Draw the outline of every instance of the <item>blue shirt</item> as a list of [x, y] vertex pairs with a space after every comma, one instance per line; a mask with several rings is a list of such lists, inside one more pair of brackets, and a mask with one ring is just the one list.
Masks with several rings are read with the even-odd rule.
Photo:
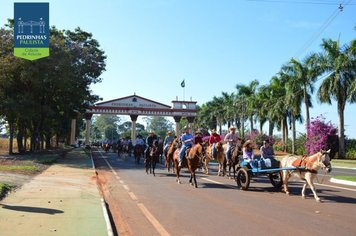
[[[193, 144], [193, 139], [194, 139], [193, 135], [189, 133], [186, 133], [181, 136], [181, 140], [185, 146], [192, 146]], [[187, 141], [188, 140], [190, 141]]]

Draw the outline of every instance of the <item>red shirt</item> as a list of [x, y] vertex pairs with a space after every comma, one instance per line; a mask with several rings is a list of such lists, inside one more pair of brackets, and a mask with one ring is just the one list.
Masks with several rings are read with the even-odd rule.
[[220, 135], [219, 135], [216, 133], [215, 133], [211, 135], [209, 139], [209, 144], [217, 143], [221, 141], [221, 139]]

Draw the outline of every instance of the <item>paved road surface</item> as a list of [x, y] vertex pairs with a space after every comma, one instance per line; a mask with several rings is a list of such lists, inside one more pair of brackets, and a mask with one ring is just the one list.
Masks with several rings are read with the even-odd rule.
[[[308, 189], [307, 199], [302, 199], [300, 193], [302, 184], [298, 181], [291, 181], [290, 190], [293, 195], [288, 196], [278, 190], [274, 189], [266, 177], [257, 178], [252, 181], [248, 191], [239, 190], [234, 181], [225, 177], [217, 177], [216, 168], [212, 167], [211, 175], [198, 174], [198, 189], [194, 188], [188, 184], [188, 173], [183, 170], [182, 185], [175, 183], [175, 175], [167, 172], [163, 165], [158, 165], [155, 177], [145, 173], [143, 164], [138, 165], [134, 164], [132, 156], [119, 159], [115, 153], [105, 153], [93, 150], [93, 155], [97, 168], [98, 176], [102, 183], [120, 235], [239, 235], [243, 234], [256, 235], [354, 235], [356, 231], [356, 188], [332, 184], [325, 178], [319, 177], [319, 181], [323, 180], [322, 184], [317, 186], [317, 193], [324, 203], [317, 203]], [[346, 171], [333, 169], [336, 171]]]

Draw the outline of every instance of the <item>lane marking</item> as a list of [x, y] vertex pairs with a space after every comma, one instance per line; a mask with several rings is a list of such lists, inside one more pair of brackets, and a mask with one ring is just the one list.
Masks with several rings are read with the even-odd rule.
[[343, 187], [335, 186], [323, 184], [315, 183], [315, 185], [318, 185], [327, 187], [339, 189], [351, 191], [356, 192], [356, 189], [352, 189]]
[[[165, 236], [171, 236], [159, 222], [150, 212], [145, 206], [143, 203], [137, 203], [137, 205], [143, 214], [150, 222], [160, 235]], [[134, 193], [130, 191], [128, 185], [124, 184], [124, 181], [120, 180], [119, 181], [128, 192], [128, 193], [132, 200], [137, 201], [139, 201], [138, 200]], [[111, 170], [114, 174], [116, 173], [115, 171], [109, 162], [104, 157], [101, 152], [100, 153], [102, 157], [105, 161]]]
[[130, 190], [128, 186], [124, 184], [123, 186], [128, 192]]
[[223, 183], [221, 182], [216, 181], [208, 179], [209, 178], [200, 178], [209, 182], [210, 182], [223, 185]]
[[137, 201], [139, 200], [137, 198], [133, 192], [129, 192], [128, 194], [129, 194], [132, 200]]
[[149, 211], [142, 203], [138, 203], [137, 205], [145, 216], [151, 223], [158, 232], [160, 235], [165, 236], [170, 236], [170, 235], [165, 229], [159, 222]]

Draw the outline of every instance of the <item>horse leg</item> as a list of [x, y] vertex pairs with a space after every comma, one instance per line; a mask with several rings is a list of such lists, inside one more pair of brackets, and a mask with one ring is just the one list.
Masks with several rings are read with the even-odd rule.
[[193, 175], [195, 187], [195, 188], [199, 187], [197, 186], [196, 175], [194, 171]]
[[317, 196], [316, 189], [314, 185], [313, 181], [315, 174], [310, 173], [310, 174], [305, 176], [306, 178], [306, 180], [312, 191], [315, 199], [317, 202], [321, 202], [321, 199]]
[[207, 158], [205, 160], [205, 164], [204, 162], [205, 166], [205, 173], [208, 175], [209, 174], [208, 163], [209, 162]]
[[192, 187], [193, 185], [193, 181], [192, 183], [193, 178], [193, 174], [191, 172], [190, 174], [190, 178], [189, 182]]
[[176, 167], [177, 165], [176, 170], [176, 175], [177, 173], [176, 182], [179, 184], [181, 184], [180, 177], [180, 167], [178, 166], [178, 162], [177, 164]]
[[287, 171], [288, 170], [283, 170], [282, 172], [282, 176], [283, 184], [284, 192], [288, 195], [290, 194], [288, 190], [288, 183], [289, 175]]
[[153, 176], [155, 176], [155, 172], [156, 162], [155, 159], [152, 164], [153, 174]]

